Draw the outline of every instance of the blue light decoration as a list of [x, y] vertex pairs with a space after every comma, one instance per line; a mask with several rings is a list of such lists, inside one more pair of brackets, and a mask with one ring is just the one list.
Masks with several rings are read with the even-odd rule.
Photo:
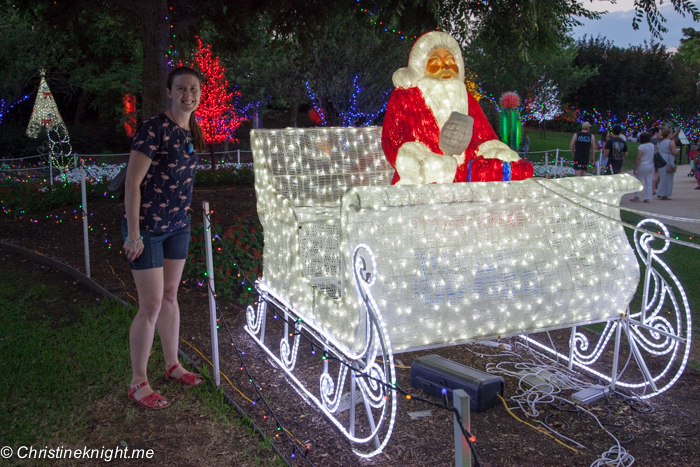
[[29, 98], [29, 95], [26, 95], [16, 100], [10, 104], [4, 99], [0, 99], [0, 124], [1, 124], [5, 115], [10, 109]]
[[391, 90], [385, 92], [379, 97], [382, 104], [376, 112], [372, 113], [366, 113], [358, 110], [358, 97], [364, 88], [359, 85], [359, 75], [355, 75], [353, 82], [354, 91], [350, 99], [350, 106], [349, 110], [345, 112], [341, 112], [342, 120], [342, 126], [346, 127], [363, 126], [368, 126], [376, 120], [381, 114], [385, 112], [388, 102], [388, 97], [391, 93]]
[[328, 122], [326, 121], [325, 114], [319, 103], [315, 94], [311, 88], [310, 83], [306, 80], [305, 84], [309, 98], [311, 102], [313, 109], [319, 117], [321, 126], [327, 126]]
[[[377, 102], [381, 102], [378, 109], [373, 112], [366, 112], [359, 109], [362, 104], [360, 96], [364, 89], [360, 84], [360, 79], [359, 75], [355, 75], [353, 82], [353, 92], [348, 102], [349, 106], [348, 110], [339, 110], [338, 115], [340, 124], [344, 127], [354, 127], [369, 126], [377, 120], [386, 110], [388, 99], [391, 93], [391, 89], [384, 92], [376, 99], [367, 100], [370, 105]], [[324, 111], [321, 107], [317, 98], [311, 87], [307, 80], [306, 85], [307, 92], [314, 111], [319, 117], [319, 124], [322, 126], [328, 126], [328, 122]]]

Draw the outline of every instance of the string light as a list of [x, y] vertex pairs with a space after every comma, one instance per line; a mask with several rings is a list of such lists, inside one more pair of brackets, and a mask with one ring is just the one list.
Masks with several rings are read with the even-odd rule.
[[237, 113], [236, 104], [241, 94], [238, 90], [229, 91], [230, 86], [224, 74], [225, 68], [221, 65], [219, 57], [213, 55], [210, 45], [206, 45], [197, 36], [198, 48], [195, 54], [195, 67], [201, 71], [205, 79], [201, 84], [201, 96], [199, 105], [196, 112], [197, 122], [201, 128], [206, 142], [211, 145], [221, 143], [225, 141], [237, 141], [233, 136], [236, 130], [246, 118]]
[[31, 96], [26, 95], [10, 103], [7, 100], [0, 98], [0, 124], [1, 124], [6, 113], [17, 105], [26, 100]]

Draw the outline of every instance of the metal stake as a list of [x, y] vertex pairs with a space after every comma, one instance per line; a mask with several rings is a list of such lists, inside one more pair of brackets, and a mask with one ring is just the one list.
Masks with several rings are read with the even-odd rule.
[[648, 251], [647, 258], [647, 262], [645, 272], [645, 276], [643, 294], [643, 298], [641, 314], [641, 323], [646, 324], [646, 313], [648, 305], [648, 300], [650, 281], [652, 267], [653, 255], [653, 250], [651, 246], [653, 239], [651, 239], [647, 244]]
[[258, 305], [261, 307], [260, 312], [261, 325], [260, 332], [260, 342], [264, 347], [265, 333], [266, 318], [267, 310], [267, 302], [260, 297], [258, 298], [262, 302]]
[[89, 229], [88, 222], [87, 203], [86, 196], [85, 172], [84, 167], [84, 160], [81, 160], [80, 170], [81, 168], [81, 196], [82, 202], [81, 206], [83, 217], [83, 228], [84, 246], [85, 264], [86, 276], [90, 278], [90, 265], [89, 244], [88, 233]]
[[221, 386], [220, 376], [218, 339], [217, 324], [217, 315], [215, 295], [214, 273], [212, 248], [211, 227], [209, 220], [209, 204], [206, 200], [202, 203], [204, 214], [205, 247], [208, 283], [209, 308], [210, 314], [210, 325], [212, 349], [213, 370], [216, 386]]
[[573, 369], [574, 354], [575, 342], [575, 335], [577, 330], [577, 326], [572, 326], [571, 331], [570, 343], [569, 356], [568, 369], [571, 370]]
[[[621, 320], [616, 323], [617, 328], [616, 331], [614, 353], [612, 365], [611, 384], [611, 389], [615, 390], [615, 387], [618, 375], [618, 366], [621, 335], [622, 325]], [[629, 317], [629, 308], [628, 310], [628, 315]], [[625, 317], [624, 319], [628, 319], [628, 317]]]
[[[469, 445], [462, 432], [456, 414], [453, 415], [454, 423], [455, 455], [455, 467], [471, 467], [471, 453]], [[469, 431], [471, 430], [470, 423], [470, 399], [466, 392], [462, 389], [457, 389], [453, 391], [453, 405], [459, 414], [461, 418], [463, 426]]]

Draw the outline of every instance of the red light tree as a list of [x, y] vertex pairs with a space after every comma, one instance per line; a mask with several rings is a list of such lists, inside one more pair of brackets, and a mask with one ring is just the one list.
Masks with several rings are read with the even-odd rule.
[[200, 102], [196, 112], [198, 123], [203, 131], [205, 142], [209, 145], [211, 157], [212, 166], [215, 170], [214, 145], [226, 141], [238, 141], [233, 135], [235, 131], [245, 119], [236, 113], [235, 105], [240, 94], [236, 91], [229, 91], [230, 87], [224, 73], [225, 69], [220, 63], [219, 57], [213, 55], [209, 44], [205, 45], [198, 36], [198, 49], [195, 55], [195, 68], [199, 70], [204, 78], [201, 88]]

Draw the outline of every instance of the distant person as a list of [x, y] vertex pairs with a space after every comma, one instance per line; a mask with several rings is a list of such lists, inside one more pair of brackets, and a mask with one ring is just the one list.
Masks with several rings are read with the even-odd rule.
[[[652, 191], [652, 182], [654, 171], [654, 146], [650, 141], [650, 135], [647, 133], [641, 133], [639, 137], [640, 144], [638, 148], [634, 171], [634, 174], [644, 187], [644, 202], [649, 203], [653, 196]], [[641, 192], [636, 192], [632, 201], [639, 201]]]
[[574, 157], [574, 170], [576, 176], [585, 176], [588, 166], [593, 164], [595, 156], [595, 138], [590, 131], [591, 124], [588, 122], [582, 122], [581, 130], [573, 135], [570, 144], [570, 148], [571, 152]]
[[529, 135], [525, 132], [523, 132], [523, 137], [522, 137], [520, 146], [519, 151], [523, 159], [526, 160], [529, 158], [530, 140]]
[[618, 124], [613, 127], [613, 137], [607, 141], [605, 148], [605, 156], [608, 157], [608, 164], [613, 174], [620, 174], [624, 160], [628, 153], [628, 150], [626, 142], [621, 136], [621, 128]]
[[184, 385], [194, 386], [203, 383], [203, 377], [185, 370], [178, 360], [180, 313], [177, 298], [177, 292], [187, 257], [190, 238], [190, 207], [198, 158], [196, 151], [205, 150], [202, 131], [196, 123], [194, 113], [201, 97], [201, 78], [193, 69], [181, 66], [171, 70], [167, 80], [167, 93], [171, 104], [168, 110], [143, 122], [135, 134], [127, 167], [125, 186], [124, 213], [122, 219], [123, 248], [130, 265], [138, 293], [138, 310], [131, 325], [129, 339], [132, 374], [127, 396], [147, 409], [162, 409], [169, 405], [168, 401], [150, 387], [147, 377], [147, 364], [152, 351], [155, 327], [157, 326], [163, 350], [166, 378], [179, 380]]
[[603, 174], [606, 172], [607, 168], [608, 159], [604, 152], [605, 145], [608, 139], [608, 131], [603, 131], [601, 134], [601, 138], [597, 144], [597, 148], [599, 152], [599, 156], [598, 165], [600, 168], [600, 173]]
[[657, 191], [657, 197], [662, 200], [671, 200], [676, 167], [675, 160], [675, 156], [678, 152], [674, 139], [676, 135], [671, 133], [670, 128], [664, 128], [661, 134], [662, 140], [659, 144], [659, 152], [666, 162], [668, 164], [659, 170], [660, 178], [660, 182]]
[[[660, 142], [661, 136], [661, 129], [657, 127], [653, 127], [651, 133], [651, 137], [650, 142], [654, 145], [655, 149], [655, 154], [659, 153], [658, 143]], [[657, 190], [660, 179], [659, 171], [655, 168], [652, 180], [652, 194], [655, 195]]]

